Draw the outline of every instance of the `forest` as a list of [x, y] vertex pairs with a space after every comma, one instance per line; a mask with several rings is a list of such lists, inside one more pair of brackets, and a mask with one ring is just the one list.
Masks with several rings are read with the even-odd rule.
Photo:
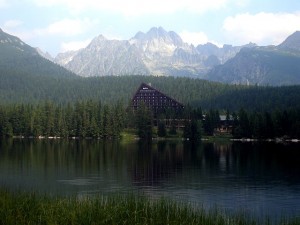
[[[43, 67], [44, 75], [37, 74], [30, 70], [20, 71], [0, 67], [0, 136], [48, 137], [119, 138], [123, 129], [134, 129], [139, 137], [148, 139], [157, 136], [161, 137], [178, 135], [192, 140], [198, 139], [203, 135], [214, 135], [219, 128], [224, 125], [224, 121], [220, 121], [220, 115], [227, 115], [231, 135], [236, 138], [270, 138], [286, 136], [292, 138], [299, 138], [300, 96], [300, 86], [263, 87], [259, 86], [229, 85], [197, 79], [178, 77], [135, 76], [113, 76], [82, 78], [71, 74], [60, 76], [48, 76], [55, 68]], [[185, 110], [179, 115], [169, 114], [154, 116], [147, 109], [143, 108], [133, 114], [130, 108], [131, 99], [141, 83], [147, 83], [169, 96], [179, 101], [185, 106]], [[181, 119], [181, 124], [177, 123]]]
[[10, 137], [14, 136], [25, 137], [75, 137], [106, 138], [115, 138], [119, 137], [121, 131], [124, 127], [124, 122], [125, 108], [119, 104], [111, 105], [102, 105], [101, 103], [88, 101], [84, 102], [78, 102], [74, 104], [69, 104], [65, 106], [55, 104], [50, 102], [46, 102], [35, 105], [9, 105], [0, 107], [0, 136]]
[[159, 90], [182, 103], [196, 108], [200, 107], [204, 110], [214, 109], [223, 110], [237, 111], [242, 108], [248, 111], [265, 111], [282, 110], [300, 107], [300, 86], [263, 87], [257, 86], [229, 85], [197, 79], [178, 77], [133, 76], [114, 76], [83, 78], [75, 76], [63, 77], [38, 76], [30, 73], [16, 73], [18, 71], [2, 72], [0, 67], [0, 104], [38, 104], [45, 101], [50, 101], [56, 104], [73, 104], [79, 101], [100, 101], [104, 104], [115, 104], [121, 101], [124, 105], [128, 105], [135, 92], [142, 82], [147, 83], [151, 83], [153, 87]]
[[231, 111], [227, 110], [225, 113], [226, 119], [222, 122], [219, 116], [223, 113], [216, 109], [204, 110], [187, 106], [181, 114], [176, 114], [171, 111], [158, 115], [153, 115], [151, 111], [146, 107], [142, 106], [135, 112], [126, 104], [119, 102], [112, 104], [103, 104], [99, 102], [89, 100], [87, 101], [79, 101], [72, 104], [63, 105], [47, 101], [37, 104], [13, 104], [0, 106], [0, 137], [35, 137], [87, 138], [110, 139], [119, 139], [122, 131], [130, 129], [135, 131], [136, 136], [142, 139], [151, 139], [154, 137], [177, 137], [192, 140], [199, 140], [203, 136], [212, 136], [218, 133], [222, 126], [227, 128], [227, 132], [234, 138], [255, 138], [259, 139], [290, 138], [300, 138], [300, 109], [279, 110], [259, 112], [257, 111], [247, 111], [242, 108], [237, 111]]

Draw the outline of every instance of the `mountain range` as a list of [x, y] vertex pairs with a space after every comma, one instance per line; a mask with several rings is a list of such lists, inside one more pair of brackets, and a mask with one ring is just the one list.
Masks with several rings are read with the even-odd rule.
[[275, 86], [300, 84], [300, 32], [297, 31], [286, 39], [284, 42], [277, 46], [268, 46], [262, 47], [244, 48], [231, 59], [222, 65], [219, 65], [211, 69], [203, 78], [208, 80], [234, 84], [271, 85]]
[[232, 84], [272, 85], [272, 86], [300, 84], [300, 32], [296, 32], [288, 37], [284, 42], [277, 46], [258, 46], [252, 43], [242, 46], [223, 45], [219, 47], [211, 43], [195, 46], [185, 43], [178, 34], [172, 31], [167, 31], [160, 27], [153, 27], [147, 33], [139, 32], [129, 40], [110, 40], [101, 35], [95, 37], [87, 47], [79, 50], [62, 53], [53, 58], [47, 53], [43, 53], [40, 49], [29, 46], [17, 37], [7, 34], [0, 29], [0, 72], [2, 77], [9, 74], [30, 75], [35, 75], [50, 77], [77, 77], [76, 75], [84, 77], [134, 75], [181, 76], [198, 78]]
[[75, 51], [58, 54], [53, 61], [61, 65], [79, 75], [84, 76], [130, 75], [145, 75], [168, 76], [184, 76], [201, 78], [212, 68], [217, 65], [224, 63], [229, 59], [233, 57], [239, 52], [241, 48], [253, 46], [253, 44], [242, 46], [234, 47], [230, 45], [225, 45], [221, 48], [211, 43], [195, 47], [184, 42], [179, 35], [172, 31], [168, 32], [161, 27], [153, 27], [147, 33], [139, 32], [129, 40], [109, 40], [101, 35], [93, 39], [89, 45], [85, 48]]
[[300, 84], [300, 32], [296, 32], [287, 38], [284, 42], [277, 46], [258, 46], [252, 43], [242, 46], [237, 46], [225, 45], [221, 48], [211, 43], [196, 46], [190, 45], [184, 42], [179, 35], [172, 31], [167, 32], [161, 27], [155, 27], [150, 29], [147, 33], [139, 32], [129, 40], [109, 40], [101, 35], [95, 38], [87, 47], [77, 51], [63, 53], [58, 55], [53, 61], [81, 76], [133, 75], [179, 76], [184, 76], [234, 84], [271, 85], [285, 85]]

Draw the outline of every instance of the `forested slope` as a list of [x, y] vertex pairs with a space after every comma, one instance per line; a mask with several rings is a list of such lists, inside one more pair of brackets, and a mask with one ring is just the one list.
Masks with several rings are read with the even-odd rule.
[[100, 101], [105, 104], [113, 104], [120, 101], [127, 105], [139, 86], [142, 82], [149, 83], [155, 88], [176, 99], [186, 105], [188, 104], [195, 107], [201, 107], [205, 110], [210, 108], [219, 109], [237, 110], [241, 108], [248, 110], [255, 110], [262, 111], [278, 109], [300, 108], [300, 86], [266, 87], [233, 85], [223, 84], [196, 79], [186, 78], [143, 76], [127, 76], [117, 77], [113, 76], [85, 78], [77, 77], [54, 77], [33, 75], [26, 73], [21, 74], [13, 72], [14, 71], [2, 73], [0, 68], [0, 104], [23, 103], [35, 104], [47, 100], [61, 104], [72, 103], [77, 101], [86, 100]]

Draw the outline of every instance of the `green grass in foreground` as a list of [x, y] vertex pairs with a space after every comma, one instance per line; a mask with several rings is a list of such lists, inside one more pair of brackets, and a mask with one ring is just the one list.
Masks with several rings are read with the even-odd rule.
[[[87, 224], [140, 224], [144, 225], [149, 224], [186, 224], [221, 225], [225, 224], [230, 225], [254, 225], [259, 224], [243, 215], [227, 216], [223, 213], [217, 210], [212, 210], [208, 213], [203, 209], [195, 209], [190, 205], [177, 203], [167, 200], [162, 200], [152, 201], [144, 197], [123, 196], [117, 196], [105, 197], [101, 196], [89, 198], [87, 197], [82, 198], [70, 197], [52, 197], [35, 194], [25, 193], [14, 193], [0, 189], [0, 224], [8, 225], [13, 224], [78, 224], [82, 225]], [[279, 224], [286, 225], [293, 225], [300, 224], [300, 219], [286, 220]], [[263, 224], [270, 224], [268, 221]]]

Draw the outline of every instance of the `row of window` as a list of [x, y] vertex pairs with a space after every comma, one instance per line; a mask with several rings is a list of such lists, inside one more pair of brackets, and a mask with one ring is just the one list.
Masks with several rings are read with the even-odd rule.
[[[162, 105], [163, 106], [179, 106], [179, 104], [175, 102], [169, 101], [158, 101], [150, 100], [147, 100], [143, 101], [143, 102], [149, 105], [155, 106], [159, 105], [158, 106]], [[141, 101], [138, 101], [134, 100], [133, 103], [134, 106], [138, 106]]]
[[151, 95], [138, 95], [140, 96], [136, 96], [135, 98], [139, 98], [138, 99], [147, 97], [158, 98], [163, 99], [167, 99], [167, 97], [165, 96]]

